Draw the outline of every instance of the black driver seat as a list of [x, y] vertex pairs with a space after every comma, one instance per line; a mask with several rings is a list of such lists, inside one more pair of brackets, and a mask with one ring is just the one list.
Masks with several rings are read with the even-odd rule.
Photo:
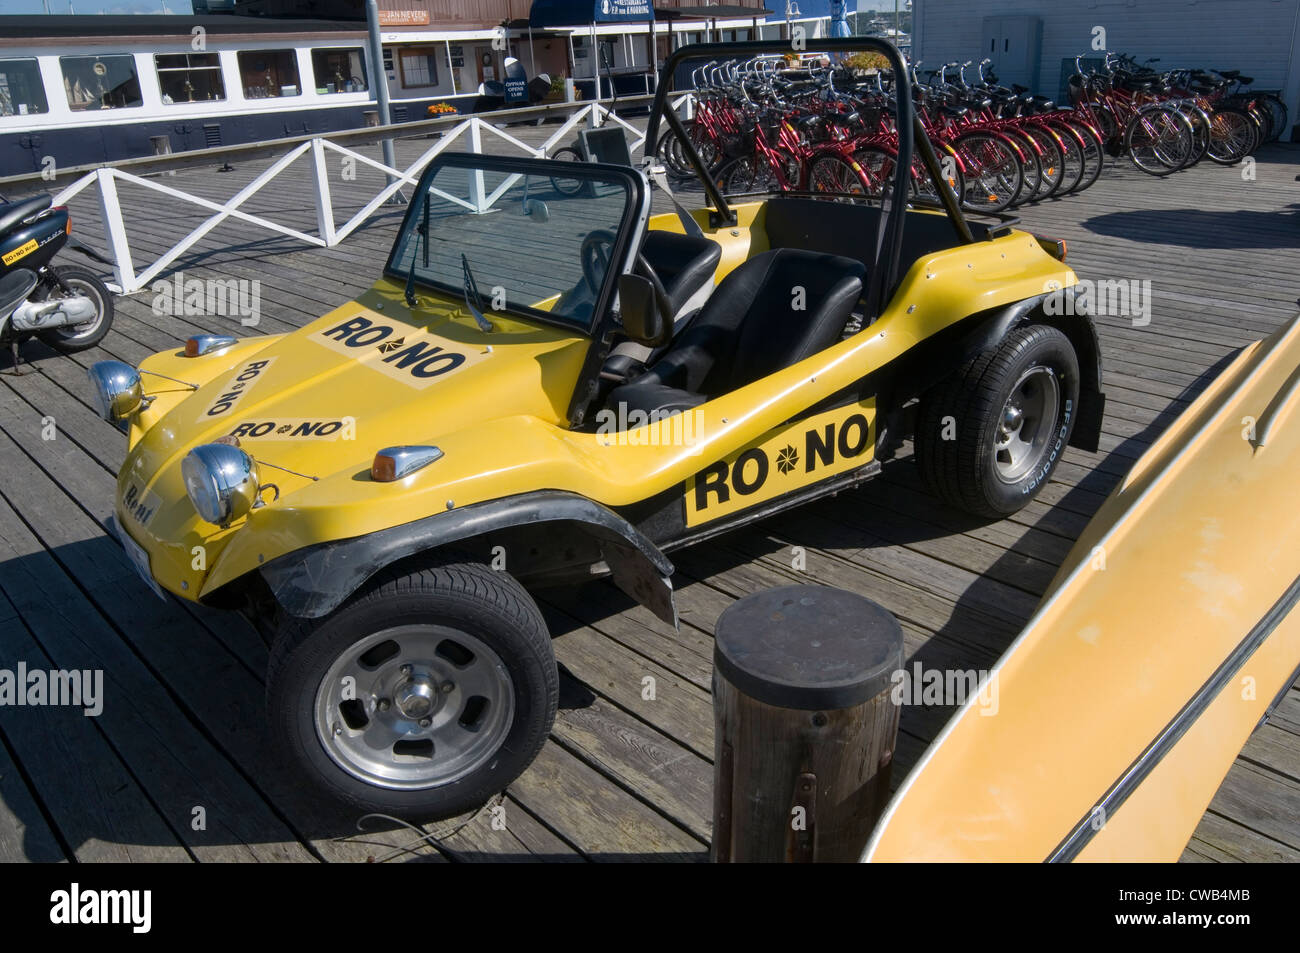
[[[708, 238], [658, 230], [646, 231], [641, 252], [663, 285], [671, 307], [671, 313], [664, 318], [674, 323], [674, 335], [682, 332], [712, 289], [714, 276], [721, 257], [721, 245]], [[639, 374], [667, 348], [654, 349], [626, 340], [614, 348], [602, 369], [602, 377], [617, 382], [626, 382]]]
[[606, 404], [612, 408], [667, 413], [688, 409], [801, 361], [838, 341], [862, 293], [866, 269], [858, 260], [783, 247], [756, 255], [726, 276], [713, 293], [695, 321], [644, 374], [612, 391]]
[[711, 239], [664, 231], [653, 230], [646, 233], [642, 248], [642, 253], [663, 284], [673, 308], [674, 316], [679, 315], [687, 303], [707, 282], [711, 283], [721, 257], [721, 246]]

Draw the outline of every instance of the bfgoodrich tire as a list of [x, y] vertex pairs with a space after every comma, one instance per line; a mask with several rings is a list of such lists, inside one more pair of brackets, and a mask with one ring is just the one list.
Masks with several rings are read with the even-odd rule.
[[272, 738], [287, 758], [326, 795], [360, 811], [390, 813], [409, 819], [437, 819], [477, 808], [518, 777], [537, 755], [552, 726], [558, 701], [558, 674], [547, 629], [537, 606], [514, 578], [480, 564], [449, 562], [383, 574], [323, 621], [289, 623], [272, 646], [268, 675], [268, 708]]
[[981, 353], [923, 395], [919, 408], [914, 450], [921, 472], [934, 493], [948, 503], [981, 517], [1001, 518], [1020, 510], [1042, 490], [1063, 454], [1075, 423], [1079, 389], [1078, 359], [1067, 337], [1058, 329], [1044, 325], [1031, 325], [1014, 330], [996, 347]]

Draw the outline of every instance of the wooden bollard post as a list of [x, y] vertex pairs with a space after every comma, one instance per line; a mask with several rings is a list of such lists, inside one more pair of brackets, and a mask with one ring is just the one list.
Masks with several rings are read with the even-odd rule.
[[900, 709], [890, 698], [894, 675], [904, 664], [901, 626], [887, 610], [860, 595], [828, 587], [794, 584], [750, 595], [727, 607], [716, 623], [713, 686], [715, 717], [714, 817], [712, 859], [719, 862], [856, 862], [887, 799]]

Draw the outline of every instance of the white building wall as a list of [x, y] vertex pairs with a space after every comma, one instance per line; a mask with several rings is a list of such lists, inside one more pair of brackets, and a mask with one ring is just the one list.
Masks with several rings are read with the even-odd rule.
[[984, 17], [1027, 13], [1041, 18], [1043, 26], [1038, 91], [1054, 97], [1057, 93], [1062, 59], [1084, 53], [1101, 56], [1091, 49], [1094, 26], [1105, 27], [1107, 50], [1135, 55], [1139, 60], [1159, 56], [1158, 68], [1188, 67], [1235, 68], [1254, 78], [1257, 89], [1284, 89], [1292, 120], [1297, 117], [1300, 70], [1296, 65], [1299, 0], [1044, 0], [915, 0], [913, 56], [929, 69], [948, 61], [980, 60], [981, 50]]

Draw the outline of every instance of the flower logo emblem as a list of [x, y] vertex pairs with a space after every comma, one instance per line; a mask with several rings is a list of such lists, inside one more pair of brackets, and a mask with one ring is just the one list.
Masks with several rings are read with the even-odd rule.
[[797, 450], [788, 444], [783, 450], [779, 452], [776, 464], [779, 471], [784, 475], [792, 471], [798, 463], [798, 455]]

